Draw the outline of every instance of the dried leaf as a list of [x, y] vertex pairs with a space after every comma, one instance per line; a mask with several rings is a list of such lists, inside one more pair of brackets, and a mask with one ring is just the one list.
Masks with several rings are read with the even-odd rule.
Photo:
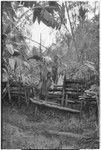
[[[41, 19], [41, 14], [42, 8], [38, 8], [34, 10], [33, 13], [33, 24], [37, 18], [39, 23], [40, 23]], [[38, 6], [40, 5], [35, 5]]]

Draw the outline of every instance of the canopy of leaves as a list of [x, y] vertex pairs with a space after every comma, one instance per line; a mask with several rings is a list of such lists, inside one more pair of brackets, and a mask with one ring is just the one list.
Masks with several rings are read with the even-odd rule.
[[59, 2], [54, 1], [50, 1], [46, 2], [45, 1], [41, 2], [34, 1], [28, 2], [30, 1], [25, 1], [21, 2], [18, 2], [16, 8], [19, 8], [19, 5], [23, 5], [22, 6], [27, 8], [32, 11], [33, 15], [33, 24], [36, 20], [36, 18], [39, 24], [41, 21], [46, 25], [49, 27], [55, 28], [56, 29], [60, 29], [65, 17], [65, 10], [64, 5], [61, 6], [57, 3]]

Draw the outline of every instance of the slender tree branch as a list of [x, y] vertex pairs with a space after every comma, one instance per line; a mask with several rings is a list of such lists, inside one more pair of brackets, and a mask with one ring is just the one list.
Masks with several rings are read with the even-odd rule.
[[[40, 43], [34, 40], [33, 40], [26, 36], [24, 36], [24, 38], [29, 39], [31, 41], [40, 45]], [[48, 50], [49, 49], [42, 44], [41, 45], [41, 46]]]

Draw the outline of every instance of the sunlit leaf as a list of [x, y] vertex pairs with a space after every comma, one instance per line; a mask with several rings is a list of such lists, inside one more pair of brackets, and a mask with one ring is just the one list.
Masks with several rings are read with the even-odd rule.
[[24, 60], [24, 65], [29, 68], [30, 68], [30, 65], [25, 61]]
[[13, 45], [11, 44], [6, 44], [7, 49], [12, 56], [14, 53]]
[[9, 58], [9, 64], [12, 69], [13, 71], [15, 67], [15, 59], [11, 58]]

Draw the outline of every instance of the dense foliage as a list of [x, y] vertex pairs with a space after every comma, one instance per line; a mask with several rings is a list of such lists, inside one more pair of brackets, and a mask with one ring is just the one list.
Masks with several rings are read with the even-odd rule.
[[[41, 69], [41, 75], [45, 77], [48, 71], [52, 72], [53, 79], [56, 84], [57, 80], [59, 74], [66, 74], [68, 78], [78, 79], [82, 78], [88, 80], [93, 75], [98, 77], [99, 73], [99, 14], [96, 14], [96, 6], [94, 9], [90, 7], [89, 3], [83, 2], [71, 2], [59, 3], [54, 1], [42, 2], [38, 2], [34, 1], [30, 2], [25, 1], [21, 2], [2, 2], [2, 68], [5, 73], [10, 79], [19, 80], [25, 84], [30, 84], [37, 85], [40, 79], [40, 67]], [[57, 29], [56, 42], [55, 46], [53, 43], [40, 57], [40, 50], [34, 47], [30, 50], [28, 39], [31, 40], [31, 34], [29, 30], [29, 26], [37, 20], [40, 25], [41, 21], [50, 28]], [[68, 19], [71, 28], [71, 32], [69, 32], [66, 21]], [[88, 13], [94, 13], [92, 19], [88, 19]], [[45, 58], [48, 57], [52, 61], [48, 62]], [[57, 57], [59, 59], [54, 59]]]

